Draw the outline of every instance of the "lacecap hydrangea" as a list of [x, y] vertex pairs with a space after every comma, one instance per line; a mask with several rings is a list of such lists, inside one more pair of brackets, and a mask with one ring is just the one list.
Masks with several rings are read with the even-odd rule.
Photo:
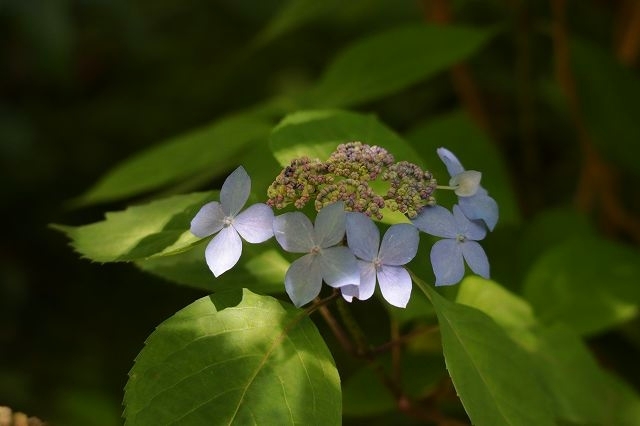
[[[273, 236], [284, 251], [302, 255], [291, 263], [284, 280], [284, 288], [295, 306], [303, 306], [318, 297], [324, 283], [340, 292], [345, 300], [367, 300], [373, 295], [377, 284], [384, 299], [393, 306], [405, 307], [411, 296], [412, 280], [406, 266], [411, 261], [422, 262], [428, 259], [416, 259], [421, 232], [442, 238], [431, 247], [430, 260], [435, 276], [435, 285], [457, 284], [465, 275], [465, 262], [474, 273], [489, 279], [490, 270], [488, 259], [479, 243], [498, 222], [498, 204], [480, 184], [482, 175], [479, 171], [465, 169], [455, 155], [444, 147], [436, 150], [451, 176], [447, 185], [439, 185], [431, 172], [407, 161], [395, 161], [393, 155], [383, 148], [357, 142], [341, 143], [326, 161], [306, 157], [296, 158], [280, 172], [268, 189], [265, 203], [254, 204], [242, 211], [250, 194], [251, 180], [244, 168], [239, 167], [225, 181], [220, 192], [220, 200], [205, 204], [191, 221], [191, 233], [202, 238], [213, 236], [205, 251], [206, 263], [216, 277], [234, 267], [242, 255], [242, 240], [252, 244], [264, 242]], [[402, 223], [392, 224], [380, 239], [379, 223], [387, 212], [399, 212], [407, 219]], [[437, 203], [436, 190], [452, 190], [459, 200], [450, 210]], [[317, 213], [313, 223], [301, 210], [311, 205]], [[272, 209], [288, 211], [275, 215]]]

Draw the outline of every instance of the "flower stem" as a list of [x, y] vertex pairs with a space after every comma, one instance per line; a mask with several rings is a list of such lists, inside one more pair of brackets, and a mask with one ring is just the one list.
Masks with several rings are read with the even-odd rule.
[[348, 307], [343, 299], [339, 299], [337, 302], [338, 311], [344, 324], [356, 345], [356, 353], [359, 357], [368, 352], [370, 348], [364, 333], [351, 313]]

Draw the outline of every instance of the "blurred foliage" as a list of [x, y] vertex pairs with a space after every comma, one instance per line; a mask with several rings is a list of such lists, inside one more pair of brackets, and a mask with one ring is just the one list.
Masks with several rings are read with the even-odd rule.
[[[345, 137], [338, 120], [355, 120], [372, 135], [397, 146], [399, 157], [417, 155], [440, 175], [445, 172], [433, 154], [445, 141], [467, 166], [484, 171], [484, 185], [500, 203], [502, 217], [496, 233], [486, 240], [494, 278], [514, 293], [486, 284], [489, 300], [518, 307], [529, 302], [535, 311], [500, 312], [466, 280], [455, 300], [483, 311], [485, 315], [434, 296], [434, 308], [415, 291], [408, 310], [390, 314], [404, 325], [431, 321], [435, 315], [454, 319], [442, 335], [453, 346], [455, 333], [469, 333], [465, 319], [492, 330], [498, 324], [507, 331], [486, 336], [518, 366], [535, 369], [559, 381], [597, 371], [597, 377], [553, 394], [566, 419], [584, 423], [584, 390], [607, 384], [610, 411], [593, 414], [607, 424], [632, 424], [637, 412], [635, 392], [640, 386], [638, 317], [638, 246], [640, 239], [637, 96], [639, 90], [640, 8], [635, 1], [427, 0], [386, 1], [236, 0], [0, 0], [0, 191], [5, 229], [0, 244], [0, 403], [56, 424], [119, 424], [123, 390], [134, 358], [157, 325], [210, 290], [258, 275], [265, 285], [253, 291], [273, 292], [284, 271], [270, 246], [259, 248], [235, 276], [215, 283], [198, 258], [202, 245], [175, 256], [143, 259], [148, 250], [191, 247], [179, 232], [186, 216], [178, 209], [174, 219], [132, 236], [127, 252], [109, 251], [110, 226], [101, 225], [104, 211], [115, 211], [105, 221], [127, 222], [127, 212], [147, 211], [151, 218], [163, 211], [160, 196], [219, 187], [222, 177], [237, 164], [244, 162], [255, 182], [254, 199], [279, 168], [268, 149], [294, 136], [315, 144]], [[361, 389], [371, 390], [371, 378], [338, 349], [332, 353], [343, 375], [345, 416], [368, 415], [367, 424], [413, 424], [414, 419], [381, 413], [393, 408], [393, 400], [363, 401]], [[465, 418], [451, 390], [437, 380], [443, 371], [439, 343], [426, 338], [413, 341], [410, 354], [429, 354], [429, 362], [416, 370], [427, 377], [424, 388], [407, 378], [409, 393], [417, 398], [435, 389], [452, 417]], [[136, 260], [137, 265], [80, 263], [61, 235], [46, 228], [48, 223], [72, 223], [75, 236], [93, 232], [90, 243], [105, 237], [104, 252], [92, 257], [77, 240], [74, 247], [96, 261]], [[353, 313], [376, 338], [386, 331], [384, 307], [372, 303], [374, 315], [355, 304]], [[523, 353], [554, 349], [560, 342], [569, 342], [545, 364], [532, 366]], [[335, 115], [332, 130], [315, 141], [318, 108]], [[414, 267], [421, 277], [431, 277], [426, 263]], [[492, 413], [472, 405], [466, 408], [490, 419]], [[470, 358], [455, 360], [471, 376]], [[469, 398], [477, 402], [486, 389], [472, 389]], [[319, 323], [329, 347], [338, 347]], [[345, 418], [345, 424], [361, 424], [362, 418]], [[379, 55], [386, 49], [392, 52], [391, 61]], [[125, 200], [141, 205], [125, 210]], [[454, 300], [457, 288], [443, 292]], [[181, 200], [193, 209], [191, 195]], [[281, 122], [269, 141], [269, 129]]]

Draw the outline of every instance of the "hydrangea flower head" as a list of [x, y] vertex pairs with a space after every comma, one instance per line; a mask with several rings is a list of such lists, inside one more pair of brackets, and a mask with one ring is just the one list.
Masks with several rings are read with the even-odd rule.
[[479, 183], [481, 174], [475, 171], [466, 171], [455, 155], [450, 151], [445, 148], [438, 148], [436, 152], [445, 165], [451, 177], [450, 186], [457, 187], [456, 191], [460, 208], [466, 217], [472, 220], [480, 219], [486, 224], [489, 230], [493, 230], [498, 220], [499, 212], [497, 203]]
[[464, 265], [465, 260], [473, 272], [485, 278], [489, 278], [489, 264], [485, 252], [477, 241], [482, 240], [486, 235], [486, 229], [480, 222], [469, 220], [458, 205], [454, 205], [452, 213], [444, 207], [438, 205], [424, 208], [418, 216], [412, 221], [417, 228], [424, 232], [444, 239], [440, 240], [433, 245], [430, 255], [432, 265], [436, 278], [435, 286], [456, 284], [463, 278], [465, 270]]
[[[355, 141], [339, 145], [325, 162], [305, 157], [294, 159], [279, 175], [269, 188], [267, 205], [280, 209], [292, 203], [296, 208], [302, 208], [309, 202], [313, 202], [317, 211], [330, 204], [340, 201], [344, 203], [345, 210], [352, 212], [361, 212], [371, 217], [382, 219], [382, 209], [386, 208], [403, 213], [410, 217], [415, 217], [420, 209], [435, 202], [432, 195], [437, 185], [430, 172], [423, 170], [416, 165], [405, 161], [396, 162], [393, 156], [383, 148]], [[378, 193], [372, 183], [377, 180], [388, 182], [386, 192]]]
[[411, 294], [412, 282], [410, 275], [403, 266], [414, 258], [417, 252], [419, 241], [419, 235], [417, 230], [412, 224], [395, 224], [388, 229], [380, 244], [380, 233], [374, 222], [368, 217], [361, 213], [347, 213], [346, 231], [349, 247], [358, 259], [358, 264], [360, 271], [360, 285], [341, 287], [343, 297], [350, 303], [354, 297], [364, 301], [373, 295], [377, 279], [383, 297], [391, 304], [398, 307], [406, 307]]
[[322, 208], [317, 215], [314, 227], [309, 219], [302, 212], [289, 212], [275, 217], [273, 221], [273, 228], [276, 239], [285, 251], [296, 253], [305, 253], [302, 257], [294, 261], [290, 266], [285, 275], [285, 288], [292, 302], [299, 307], [311, 301], [320, 293], [323, 279], [328, 285], [338, 288], [347, 285], [358, 285], [360, 281], [360, 273], [354, 256], [347, 247], [338, 245], [344, 240], [346, 216], [343, 202], [337, 202]]
[[233, 267], [240, 258], [242, 251], [242, 242], [240, 237], [250, 243], [258, 243], [266, 241], [273, 236], [273, 229], [272, 224], [274, 216], [272, 209], [265, 204], [259, 203], [253, 205], [241, 212], [249, 196], [251, 184], [250, 179], [243, 167], [239, 167], [227, 177], [220, 191], [220, 202], [215, 201], [205, 204], [191, 221], [191, 232], [198, 237], [203, 238], [217, 233], [207, 246], [205, 252], [206, 261], [213, 274], [217, 277]]

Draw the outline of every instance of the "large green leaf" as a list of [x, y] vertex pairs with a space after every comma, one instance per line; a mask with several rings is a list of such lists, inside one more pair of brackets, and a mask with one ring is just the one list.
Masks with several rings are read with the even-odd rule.
[[214, 192], [205, 192], [169, 197], [143, 205], [131, 207], [123, 211], [106, 213], [104, 221], [76, 227], [57, 225], [52, 226], [63, 232], [72, 240], [71, 244], [78, 253], [89, 259], [100, 262], [130, 261], [163, 254], [172, 254], [186, 249], [197, 243], [199, 239], [190, 233], [190, 222], [202, 205], [214, 198]]
[[640, 254], [637, 250], [612, 242], [595, 238], [581, 238], [571, 240], [556, 246], [542, 255], [529, 271], [524, 284], [524, 295], [531, 304], [541, 320], [546, 323], [563, 322], [580, 334], [585, 335], [597, 333], [627, 321], [637, 315], [640, 301]]
[[131, 370], [125, 393], [125, 417], [127, 425], [244, 425], [248, 424], [289, 425], [299, 424], [336, 425], [341, 423], [341, 398], [340, 381], [333, 359], [317, 329], [306, 313], [269, 297], [256, 295], [247, 290], [237, 290], [199, 299], [160, 325], [149, 338]]
[[412, 25], [393, 29], [366, 38], [345, 49], [326, 70], [317, 87], [311, 92], [308, 101], [312, 105], [336, 107], [353, 105], [373, 100], [397, 92], [432, 76], [469, 57], [476, 52], [496, 33], [492, 30], [467, 28], [451, 26]]
[[456, 301], [481, 310], [493, 318], [500, 326], [504, 328], [512, 339], [530, 353], [536, 375], [551, 397], [558, 418], [579, 423], [601, 422], [606, 425], [605, 418], [612, 416], [601, 402], [607, 397], [607, 390], [602, 371], [584, 344], [573, 331], [561, 325], [556, 325], [550, 328], [542, 327], [534, 315], [531, 306], [523, 299], [509, 292], [494, 282], [476, 277], [468, 277], [461, 284]]
[[[499, 224], [518, 224], [520, 220], [520, 214], [511, 181], [504, 162], [493, 141], [471, 121], [465, 113], [457, 111], [430, 120], [415, 128], [408, 134], [407, 138], [427, 163], [427, 168], [432, 171], [439, 182], [446, 185], [449, 180], [449, 176], [442, 162], [437, 155], [436, 148], [445, 147], [454, 153], [459, 159], [466, 169], [472, 169], [482, 172], [482, 184], [499, 205], [500, 213]], [[450, 195], [443, 191], [439, 191], [435, 196], [439, 199]]]
[[314, 110], [296, 112], [285, 117], [273, 130], [270, 140], [270, 145], [275, 157], [282, 166], [288, 165], [292, 159], [304, 156], [326, 160], [339, 144], [354, 141], [358, 141], [370, 145], [377, 145], [386, 149], [398, 160], [406, 160], [421, 165], [420, 156], [408, 143], [372, 115], [340, 110]]
[[534, 375], [535, 366], [528, 353], [509, 338], [505, 331], [490, 317], [475, 308], [448, 301], [437, 293], [432, 287], [418, 281], [418, 285], [430, 298], [438, 316], [442, 338], [443, 350], [447, 367], [459, 396], [473, 424], [481, 426], [520, 425], [556, 425], [551, 409], [552, 404], [538, 378]]
[[177, 183], [203, 173], [213, 177], [236, 165], [235, 161], [249, 143], [256, 142], [264, 143], [272, 124], [266, 119], [257, 115], [247, 113], [229, 116], [216, 121], [212, 124], [168, 140], [125, 160], [105, 175], [86, 193], [77, 201], [82, 204], [96, 203], [126, 198]]
[[640, 79], [635, 72], [620, 65], [612, 53], [583, 40], [573, 39], [571, 45], [572, 70], [575, 77], [581, 111], [584, 116], [584, 122], [593, 137], [593, 141], [604, 155], [630, 171], [640, 174], [640, 164], [637, 160], [640, 156], [640, 122], [637, 118], [637, 113], [640, 109]]

